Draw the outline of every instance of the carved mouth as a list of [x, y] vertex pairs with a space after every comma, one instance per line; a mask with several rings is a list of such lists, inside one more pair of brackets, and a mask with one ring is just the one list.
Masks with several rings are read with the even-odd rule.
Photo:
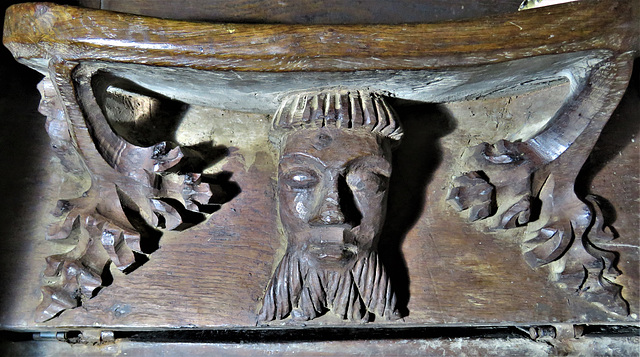
[[312, 230], [313, 233], [308, 246], [308, 251], [319, 260], [326, 261], [340, 261], [347, 260], [358, 254], [358, 248], [356, 244], [355, 235], [351, 226], [347, 225], [336, 225], [334, 226], [317, 227]]
[[326, 243], [324, 244], [313, 244], [309, 246], [308, 251], [313, 254], [315, 258], [319, 260], [328, 261], [340, 261], [347, 260], [356, 255], [358, 250], [357, 246], [352, 244], [340, 244]]
[[322, 245], [327, 244], [351, 244], [355, 243], [355, 235], [353, 231], [353, 227], [349, 225], [326, 225], [328, 226], [312, 227], [310, 231], [310, 237], [309, 242], [312, 244], [318, 244]]

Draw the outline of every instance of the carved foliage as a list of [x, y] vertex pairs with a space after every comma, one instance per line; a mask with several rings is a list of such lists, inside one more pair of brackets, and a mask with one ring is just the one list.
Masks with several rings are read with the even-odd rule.
[[540, 131], [527, 140], [511, 142], [503, 140], [493, 145], [483, 143], [467, 151], [466, 163], [470, 169], [483, 171], [496, 190], [496, 213], [486, 219], [492, 229], [511, 229], [525, 225], [525, 236], [521, 244], [525, 260], [532, 268], [548, 267], [551, 273], [549, 278], [560, 287], [617, 314], [626, 315], [630, 312], [628, 305], [621, 295], [622, 286], [615, 284], [615, 279], [620, 273], [616, 270], [617, 253], [604, 249], [599, 245], [614, 238], [604, 225], [602, 214], [595, 196], [577, 197], [574, 188], [574, 181], [604, 125], [611, 115], [621, 97], [628, 82], [632, 62], [628, 53], [582, 68], [567, 69], [564, 74], [571, 84], [571, 93], [561, 108]]
[[[526, 226], [526, 231], [522, 246], [525, 261], [533, 268], [550, 265], [553, 279], [559, 286], [622, 316], [628, 314], [628, 305], [621, 295], [621, 286], [614, 283], [615, 279], [620, 273], [615, 267], [617, 254], [599, 247], [598, 243], [613, 240], [613, 235], [603, 222], [603, 218], [595, 196], [586, 196], [586, 203], [578, 199], [573, 192], [573, 185], [557, 185], [554, 173], [549, 174], [542, 181], [539, 171], [545, 165], [536, 165], [541, 159], [533, 155], [523, 142], [511, 143], [504, 140], [493, 145], [484, 143], [470, 150], [471, 154], [468, 160], [484, 170], [480, 173], [471, 171], [455, 179], [447, 201], [458, 211], [469, 211], [469, 221], [486, 219], [493, 230], [508, 229]], [[544, 183], [537, 194], [533, 191], [532, 182], [540, 180]], [[495, 187], [496, 193], [492, 198], [479, 187], [490, 188]], [[494, 214], [483, 214], [493, 205], [498, 206]]]
[[458, 211], [468, 210], [468, 217], [469, 221], [474, 221], [486, 218], [494, 213], [494, 187], [488, 181], [482, 172], [476, 171], [466, 173], [461, 176], [454, 178], [453, 187], [450, 191], [447, 202]]
[[[165, 141], [149, 147], [136, 146], [126, 141], [113, 132], [96, 103], [91, 89], [83, 85], [87, 79], [83, 77], [78, 82], [78, 101], [67, 101], [74, 88], [64, 81], [70, 72], [58, 74], [58, 86], [46, 76], [38, 86], [42, 95], [40, 110], [47, 118], [47, 130], [51, 137], [53, 147], [67, 170], [87, 169], [91, 177], [91, 187], [80, 197], [60, 200], [53, 213], [58, 222], [48, 228], [47, 239], [74, 245], [73, 249], [67, 253], [48, 257], [44, 274], [43, 299], [36, 312], [36, 321], [45, 321], [54, 317], [64, 310], [76, 307], [96, 294], [101, 286], [108, 285], [110, 279], [109, 268], [110, 262], [126, 274], [148, 260], [147, 256], [155, 250], [161, 233], [156, 229], [180, 229], [183, 222], [181, 212], [199, 212], [201, 207], [209, 204], [212, 197], [210, 185], [201, 181], [201, 174], [184, 172], [183, 167], [194, 167], [190, 161], [202, 159], [196, 153]], [[83, 106], [82, 112], [78, 102]]]
[[615, 267], [618, 257], [617, 253], [602, 248], [598, 245], [616, 238], [610, 228], [604, 225], [604, 219], [596, 197], [590, 194], [585, 198], [586, 203], [575, 198], [572, 206], [554, 204], [554, 177], [551, 173], [540, 192], [542, 206], [539, 220], [527, 228], [523, 249], [525, 259], [529, 265], [536, 268], [549, 264], [554, 278], [561, 287], [569, 290], [586, 299], [620, 315], [628, 314], [628, 304], [621, 296], [622, 286], [615, 283], [615, 278], [621, 274]]

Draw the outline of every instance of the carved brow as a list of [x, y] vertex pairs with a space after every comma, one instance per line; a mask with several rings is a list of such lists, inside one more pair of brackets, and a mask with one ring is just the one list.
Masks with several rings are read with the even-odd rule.
[[356, 170], [364, 168], [369, 169], [379, 174], [389, 177], [391, 174], [391, 166], [390, 162], [383, 158], [379, 156], [373, 155], [368, 155], [366, 156], [362, 156], [350, 161], [347, 165], [350, 169], [354, 169]]
[[303, 160], [311, 160], [322, 165], [325, 169], [327, 166], [323, 161], [318, 158], [303, 152], [294, 152], [296, 153], [291, 153], [283, 156], [281, 157], [280, 162], [282, 163], [283, 159], [287, 159], [297, 157], [301, 157], [305, 159]]

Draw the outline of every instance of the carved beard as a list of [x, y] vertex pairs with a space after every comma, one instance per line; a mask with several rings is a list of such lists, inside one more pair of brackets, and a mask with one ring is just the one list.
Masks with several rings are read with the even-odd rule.
[[311, 267], [301, 253], [287, 251], [273, 275], [266, 292], [258, 318], [260, 322], [286, 318], [290, 313], [294, 319], [303, 320], [308, 320], [324, 314], [327, 310], [331, 310], [342, 318], [354, 321], [369, 321], [371, 313], [388, 320], [396, 319], [401, 317], [396, 309], [396, 298], [385, 270], [378, 256], [377, 252], [373, 251], [366, 256], [359, 258], [350, 270], [338, 271]]

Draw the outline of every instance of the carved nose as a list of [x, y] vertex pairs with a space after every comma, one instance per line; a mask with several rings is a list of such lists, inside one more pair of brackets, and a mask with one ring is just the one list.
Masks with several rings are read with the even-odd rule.
[[329, 192], [321, 204], [317, 214], [310, 220], [310, 224], [325, 225], [341, 224], [345, 222], [345, 218], [340, 208], [339, 200], [337, 190]]

